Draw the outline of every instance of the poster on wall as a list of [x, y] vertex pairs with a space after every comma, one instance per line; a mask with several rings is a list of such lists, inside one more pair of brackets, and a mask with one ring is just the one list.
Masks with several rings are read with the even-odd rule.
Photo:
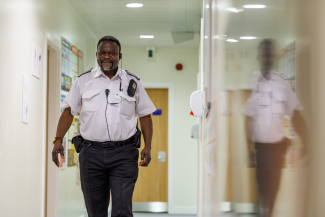
[[70, 77], [71, 77], [72, 73], [72, 44], [67, 40], [63, 37], [61, 37], [62, 47], [62, 64], [61, 62], [62, 68], [62, 74], [64, 74]]
[[68, 92], [70, 91], [72, 84], [72, 78], [64, 74], [61, 74], [61, 90]]
[[[83, 61], [84, 53], [75, 46], [71, 44], [68, 40], [61, 36], [62, 49], [61, 70], [61, 89], [60, 93], [61, 97], [60, 99], [62, 103], [64, 99], [68, 93], [71, 89], [73, 84], [78, 77], [81, 69], [83, 73], [83, 66], [84, 62]], [[80, 132], [80, 125], [78, 117], [79, 113], [77, 113], [74, 119], [73, 123], [68, 131], [65, 136], [65, 145], [64, 147], [66, 151], [65, 155], [66, 154], [64, 163], [65, 167], [76, 166], [77, 164], [77, 154], [74, 149], [74, 145], [71, 142], [72, 138], [78, 133]], [[61, 109], [61, 113], [64, 111]]]
[[78, 59], [79, 57], [78, 62], [79, 75], [80, 73], [81, 75], [84, 71], [84, 59], [83, 61], [84, 56], [83, 52], [79, 50], [78, 53]]
[[27, 124], [28, 122], [29, 105], [29, 78], [27, 74], [24, 74], [23, 77], [23, 106], [22, 111], [23, 113], [22, 118], [22, 122]]
[[295, 91], [295, 47], [295, 43], [291, 43], [291, 44], [282, 49], [278, 52], [277, 59], [277, 69], [280, 75], [287, 80], [289, 84], [293, 91], [294, 93]]
[[79, 70], [78, 68], [78, 64], [79, 56], [78, 58], [79, 52], [79, 51], [76, 46], [72, 45], [72, 82], [73, 84], [76, 79], [77, 79]]
[[38, 78], [41, 78], [41, 49], [38, 45], [34, 44], [33, 45], [33, 74], [32, 72], [33, 76], [34, 76]]

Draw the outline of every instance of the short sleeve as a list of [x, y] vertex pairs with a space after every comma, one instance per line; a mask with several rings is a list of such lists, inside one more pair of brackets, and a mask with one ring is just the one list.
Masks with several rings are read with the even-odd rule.
[[292, 116], [293, 114], [294, 110], [303, 110], [303, 108], [295, 93], [292, 90], [289, 84], [289, 83], [286, 82], [286, 86], [285, 88], [287, 101], [286, 108], [286, 115]]
[[136, 113], [140, 118], [150, 114], [157, 110], [156, 109], [154, 105], [150, 99], [143, 86], [141, 82], [142, 81], [139, 81], [137, 90], [138, 94], [136, 96]]
[[81, 106], [81, 99], [80, 92], [79, 81], [77, 78], [75, 82], [72, 86], [71, 90], [70, 90], [65, 98], [61, 104], [61, 108], [64, 109], [68, 108], [69, 106], [71, 109], [71, 114], [74, 116], [79, 110]]

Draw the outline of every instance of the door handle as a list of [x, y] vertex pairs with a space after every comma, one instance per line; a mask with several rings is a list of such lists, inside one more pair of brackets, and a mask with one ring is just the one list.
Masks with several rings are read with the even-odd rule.
[[159, 151], [158, 154], [158, 162], [166, 162], [166, 152], [162, 151]]

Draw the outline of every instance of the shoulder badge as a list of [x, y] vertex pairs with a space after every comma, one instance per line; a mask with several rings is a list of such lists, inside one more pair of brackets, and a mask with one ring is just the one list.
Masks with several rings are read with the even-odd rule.
[[90, 71], [94, 68], [92, 68], [87, 71], [78, 76], [78, 78], [82, 76], [83, 75], [88, 74], [86, 73], [92, 72]]
[[127, 74], [134, 77], [138, 80], [140, 80], [140, 78], [135, 75], [127, 70], [125, 70]]

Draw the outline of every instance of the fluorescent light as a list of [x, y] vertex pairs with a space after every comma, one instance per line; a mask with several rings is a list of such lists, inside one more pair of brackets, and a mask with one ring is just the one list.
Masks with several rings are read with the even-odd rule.
[[245, 8], [266, 8], [266, 6], [265, 5], [253, 4], [249, 4], [247, 5], [242, 6]]
[[207, 3], [206, 8], [209, 8], [209, 5]]
[[205, 39], [209, 38], [207, 37], [209, 36], [205, 36]]
[[135, 8], [143, 7], [143, 4], [139, 3], [129, 3], [125, 5], [128, 7]]
[[256, 39], [256, 37], [252, 36], [243, 36], [239, 38], [242, 39], [246, 39], [247, 40]]
[[238, 40], [232, 39], [228, 39], [225, 41], [230, 42], [238, 42]]
[[154, 35], [140, 35], [140, 38], [154, 38]]
[[239, 12], [236, 8], [232, 7], [226, 8], [227, 11], [238, 13]]

